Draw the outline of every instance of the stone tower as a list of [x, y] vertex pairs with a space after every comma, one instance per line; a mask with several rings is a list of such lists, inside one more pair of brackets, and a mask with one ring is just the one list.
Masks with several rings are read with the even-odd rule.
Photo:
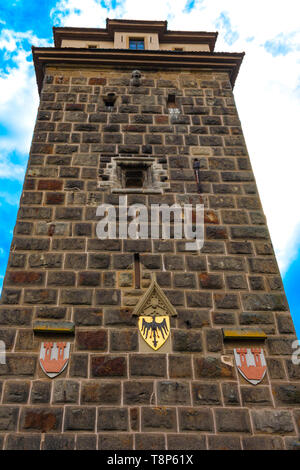
[[[40, 103], [0, 306], [0, 338], [6, 349], [5, 363], [0, 363], [0, 449], [299, 449], [298, 433], [300, 426], [300, 368], [292, 359], [295, 333], [245, 144], [232, 92], [243, 54], [213, 52], [217, 33], [169, 31], [165, 21], [107, 20], [106, 29], [78, 28], [54, 28], [54, 48], [33, 48]], [[117, 207], [122, 196], [124, 204], [204, 205], [204, 246], [187, 252], [185, 240], [172, 238], [175, 217], [170, 238], [133, 239], [124, 237], [99, 238], [96, 231], [100, 219], [98, 209], [102, 203]], [[255, 360], [249, 368], [249, 356]]]

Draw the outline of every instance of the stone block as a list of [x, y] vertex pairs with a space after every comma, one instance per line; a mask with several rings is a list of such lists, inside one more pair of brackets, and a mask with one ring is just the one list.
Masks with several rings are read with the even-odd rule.
[[83, 431], [95, 431], [96, 415], [96, 408], [90, 407], [67, 407], [66, 409], [64, 429], [66, 431], [76, 431], [74, 430]]
[[128, 431], [128, 410], [125, 408], [98, 408], [97, 431]]
[[91, 376], [94, 377], [127, 377], [127, 369], [126, 358], [123, 356], [112, 356], [114, 355], [96, 356], [95, 355], [91, 357]]
[[216, 409], [215, 411], [217, 432], [238, 432], [251, 433], [251, 427], [250, 418], [248, 410], [244, 409]]
[[121, 401], [121, 382], [107, 382], [89, 381], [82, 384], [81, 393], [81, 402], [85, 404], [93, 403], [97, 404], [114, 405], [112, 404], [119, 405]]
[[189, 408], [179, 408], [179, 428], [181, 432], [188, 431], [204, 431], [213, 432], [214, 428], [212, 412], [210, 409], [206, 408], [199, 409]]
[[190, 405], [191, 401], [189, 385], [187, 382], [169, 381], [161, 381], [157, 383], [158, 403], [160, 405]]
[[176, 412], [175, 408], [169, 408], [162, 406], [155, 407], [142, 407], [142, 431], [160, 431], [165, 432], [170, 430], [175, 431], [177, 425]]

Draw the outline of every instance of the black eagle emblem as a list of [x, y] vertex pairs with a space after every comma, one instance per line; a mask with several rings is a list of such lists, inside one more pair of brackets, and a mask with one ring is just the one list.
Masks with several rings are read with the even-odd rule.
[[168, 328], [165, 317], [161, 323], [156, 321], [155, 317], [154, 316], [151, 322], [146, 321], [143, 317], [143, 319], [141, 327], [141, 333], [147, 340], [149, 332], [150, 332], [150, 337], [153, 336], [153, 344], [155, 348], [158, 344], [157, 339], [159, 337], [159, 333], [161, 334], [163, 339], [165, 339], [165, 334], [166, 336], [168, 332]]

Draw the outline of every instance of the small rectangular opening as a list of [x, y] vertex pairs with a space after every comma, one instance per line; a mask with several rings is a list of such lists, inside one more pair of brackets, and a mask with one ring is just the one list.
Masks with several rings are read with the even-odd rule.
[[144, 38], [129, 38], [129, 49], [136, 50], [143, 50], [145, 49]]
[[170, 114], [179, 114], [180, 112], [178, 105], [176, 102], [176, 97], [175, 93], [169, 93], [167, 99], [167, 107]]
[[135, 253], [134, 256], [134, 261], [135, 279], [135, 289], [140, 289], [140, 257], [139, 253]]
[[97, 49], [98, 48], [97, 44], [88, 44], [88, 48], [91, 49]]
[[145, 171], [136, 169], [132, 168], [134, 169], [127, 169], [125, 172], [125, 187], [128, 188], [142, 188], [144, 183], [144, 172]]

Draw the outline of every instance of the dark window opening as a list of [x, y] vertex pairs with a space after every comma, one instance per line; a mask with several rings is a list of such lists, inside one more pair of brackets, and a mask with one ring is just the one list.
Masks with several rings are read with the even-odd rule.
[[135, 253], [134, 256], [134, 262], [135, 280], [135, 289], [140, 289], [140, 257], [139, 253]]
[[115, 94], [116, 93], [108, 93], [107, 96], [103, 97], [103, 100], [105, 105], [108, 110], [113, 110], [114, 105], [117, 98]]
[[183, 48], [179, 48], [177, 47], [172, 50], [179, 52], [180, 52], [184, 50]]
[[129, 49], [136, 50], [143, 50], [145, 49], [144, 40], [143, 38], [133, 38], [129, 39]]
[[151, 165], [145, 164], [141, 162], [125, 162], [118, 165], [117, 170], [117, 175], [123, 189], [133, 189], [143, 190], [144, 188], [148, 188], [152, 186], [152, 176]]
[[127, 169], [125, 172], [125, 187], [128, 188], [142, 188], [144, 184], [144, 172], [143, 170], [131, 169]]
[[167, 99], [167, 106], [169, 114], [173, 114], [175, 115], [180, 114], [180, 108], [179, 110], [178, 105], [176, 102], [176, 97], [175, 93], [169, 93]]
[[88, 47], [90, 49], [97, 49], [98, 46], [95, 44], [89, 44]]
[[176, 102], [176, 95], [174, 94], [168, 94], [167, 103], [168, 108], [175, 108], [177, 107]]

